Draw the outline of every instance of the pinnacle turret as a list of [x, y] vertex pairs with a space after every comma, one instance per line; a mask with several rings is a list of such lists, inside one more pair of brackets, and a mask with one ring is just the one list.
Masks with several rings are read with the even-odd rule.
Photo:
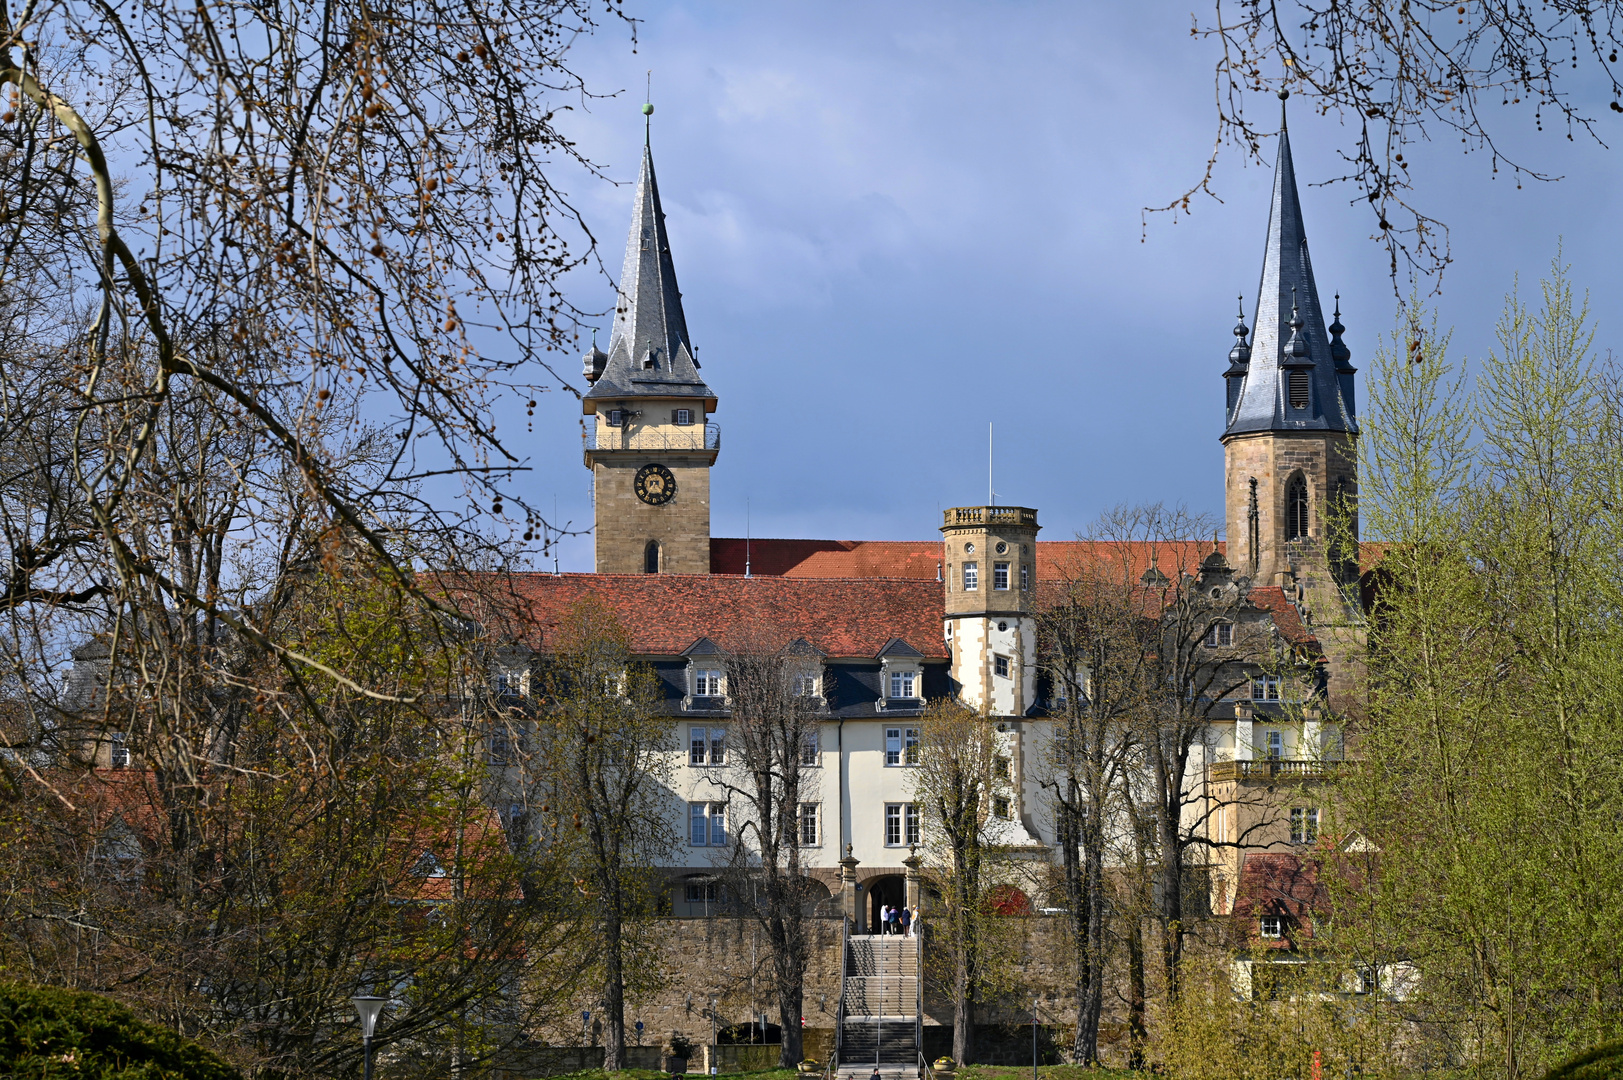
[[1232, 331], [1236, 340], [1229, 353], [1230, 366], [1224, 374], [1227, 390], [1226, 408], [1231, 415], [1239, 396], [1248, 368], [1251, 355], [1251, 348], [1247, 339], [1250, 331], [1245, 322], [1243, 311], [1243, 295], [1237, 299], [1239, 308], [1236, 325]]

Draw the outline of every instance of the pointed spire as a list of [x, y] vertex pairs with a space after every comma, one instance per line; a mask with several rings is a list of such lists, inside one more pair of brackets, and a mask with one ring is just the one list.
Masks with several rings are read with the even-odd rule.
[[[1282, 116], [1268, 231], [1247, 368], [1238, 397], [1230, 409], [1226, 435], [1265, 431], [1307, 430], [1356, 431], [1356, 424], [1339, 382], [1308, 253], [1302, 210], [1298, 193], [1284, 103], [1290, 94], [1281, 90]], [[1288, 408], [1285, 368], [1310, 369], [1309, 408]]]
[[[685, 320], [654, 169], [650, 142], [645, 142], [606, 364], [587, 398], [666, 397], [703, 397], [713, 410], [715, 396], [699, 376]], [[651, 117], [652, 105], [643, 105], [644, 117]]]
[[1247, 340], [1250, 331], [1245, 322], [1243, 311], [1243, 294], [1238, 299], [1237, 323], [1232, 332], [1237, 340], [1229, 353], [1230, 365], [1229, 374], [1243, 374], [1251, 355], [1251, 348]]
[[1336, 365], [1338, 373], [1350, 367], [1350, 351], [1341, 338], [1346, 328], [1341, 324], [1339, 309], [1339, 293], [1335, 295], [1336, 306], [1333, 316], [1334, 320], [1328, 329], [1331, 335], [1331, 355]]
[[1300, 316], [1297, 300], [1297, 290], [1293, 285], [1291, 319], [1288, 325], [1291, 332], [1283, 351], [1285, 358], [1282, 362], [1282, 366], [1312, 366], [1308, 344], [1301, 333], [1305, 325]]

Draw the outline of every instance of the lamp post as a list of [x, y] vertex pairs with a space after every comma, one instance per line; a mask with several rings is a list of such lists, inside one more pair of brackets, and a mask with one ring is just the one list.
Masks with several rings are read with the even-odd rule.
[[363, 1039], [364, 1073], [364, 1080], [372, 1080], [373, 1065], [371, 1044], [379, 1015], [388, 1002], [388, 998], [372, 995], [356, 995], [351, 999], [360, 1019]]
[[1039, 1000], [1035, 996], [1033, 1000], [1032, 1016], [1033, 1080], [1038, 1080], [1038, 1044], [1037, 1037]]

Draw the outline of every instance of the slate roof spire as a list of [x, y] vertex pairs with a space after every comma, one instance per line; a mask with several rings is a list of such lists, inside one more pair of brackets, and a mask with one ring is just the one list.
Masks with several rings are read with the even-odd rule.
[[[1350, 401], [1351, 380], [1339, 378], [1312, 271], [1284, 111], [1288, 91], [1281, 91], [1282, 118], [1270, 216], [1249, 359], [1236, 401], [1231, 402], [1225, 436], [1258, 432], [1329, 431], [1356, 433], [1357, 427]], [[1311, 391], [1307, 408], [1292, 408], [1285, 376], [1290, 368], [1308, 371]], [[1226, 375], [1237, 374], [1233, 363]]]
[[[646, 136], [607, 358], [602, 371], [586, 397], [588, 412], [594, 411], [593, 400], [641, 397], [686, 397], [707, 399], [707, 410], [715, 409], [715, 395], [699, 376], [685, 320], [655, 174], [650, 141]], [[644, 105], [645, 116], [651, 114], [652, 106]]]

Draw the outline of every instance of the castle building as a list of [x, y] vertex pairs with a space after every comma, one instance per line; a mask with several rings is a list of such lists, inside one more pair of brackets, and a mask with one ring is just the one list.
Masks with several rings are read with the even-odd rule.
[[[1311, 786], [1342, 753], [1338, 721], [1328, 704], [1351, 677], [1358, 629], [1355, 378], [1338, 313], [1327, 327], [1308, 253], [1288, 137], [1282, 130], [1253, 331], [1241, 319], [1227, 369], [1223, 443], [1228, 540], [1168, 560], [1164, 549], [1039, 539], [1038, 512], [1025, 507], [971, 506], [948, 509], [934, 541], [894, 542], [711, 538], [709, 472], [718, 455], [717, 395], [701, 378], [682, 305], [649, 145], [644, 149], [609, 349], [585, 354], [584, 455], [595, 492], [595, 574], [523, 574], [518, 586], [539, 649], [568, 606], [588, 594], [614, 611], [632, 637], [635, 656], [652, 667], [679, 733], [671, 795], [684, 845], [669, 864], [675, 915], [703, 915], [715, 904], [714, 875], [740, 828], [715, 776], [729, 765], [726, 654], [763, 636], [810, 659], [818, 733], [803, 749], [803, 799], [797, 823], [803, 862], [830, 893], [859, 886], [858, 923], [904, 898], [905, 860], [920, 834], [910, 772], [917, 761], [919, 722], [929, 699], [952, 696], [997, 718], [1007, 743], [1014, 799], [1000, 808], [1010, 844], [1040, 860], [1055, 851], [1056, 828], [1034, 763], [1047, 752], [1059, 683], [1043, 670], [1039, 615], [1077, 568], [1110, 557], [1151, 583], [1170, 571], [1262, 627], [1293, 662], [1322, 672], [1294, 683], [1256, 663], [1213, 706], [1185, 794], [1189, 821], [1212, 840], [1210, 906], [1221, 913], [1234, 903], [1247, 851], [1289, 854], [1316, 841], [1322, 809], [1312, 803]], [[1216, 663], [1237, 630], [1218, 618], [1207, 640]], [[1289, 784], [1292, 806], [1271, 796]]]

